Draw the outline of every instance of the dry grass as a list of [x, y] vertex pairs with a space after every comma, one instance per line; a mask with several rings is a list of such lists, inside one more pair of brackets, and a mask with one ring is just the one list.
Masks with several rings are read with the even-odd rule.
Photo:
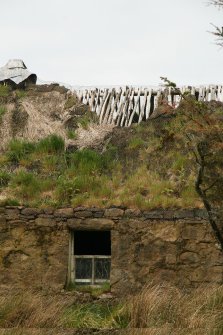
[[[133, 329], [131, 334], [136, 334], [135, 329], [137, 329], [138, 334], [152, 334], [156, 335], [161, 334], [183, 334], [187, 335], [192, 334], [206, 335], [223, 334], [223, 313], [222, 309], [223, 305], [223, 288], [211, 288], [205, 287], [195, 290], [189, 294], [184, 293], [176, 288], [171, 287], [151, 286], [152, 287], [145, 288], [137, 295], [135, 297], [131, 298], [128, 306], [130, 315], [130, 322], [129, 327]], [[138, 332], [139, 328], [142, 332]]]
[[48, 327], [46, 328], [62, 327], [62, 321], [60, 321], [63, 311], [66, 305], [66, 300], [62, 300], [57, 298], [48, 296], [44, 296], [39, 293], [33, 293], [28, 291], [18, 294], [5, 296], [0, 298], [0, 328], [43, 328]]
[[84, 127], [80, 125], [76, 131], [76, 133], [77, 139], [73, 141], [69, 141], [78, 147], [79, 149], [96, 147], [103, 143], [104, 139], [108, 134], [112, 132], [114, 126], [110, 125], [99, 125], [94, 123], [90, 123], [87, 127]]
[[90, 334], [93, 329], [104, 330], [101, 334], [113, 334], [111, 330], [120, 329], [116, 334], [143, 335], [188, 335], [192, 334], [203, 335], [223, 335], [223, 287], [215, 288], [205, 287], [195, 290], [190, 293], [184, 293], [176, 288], [172, 287], [153, 286], [151, 285], [134, 296], [130, 297], [123, 302], [117, 300], [114, 302], [91, 301], [83, 303], [72, 295], [61, 295], [55, 296], [45, 295], [39, 292], [34, 293], [29, 291], [14, 295], [10, 294], [0, 297], [0, 334], [4, 335], [53, 334], [69, 334], [69, 330], [79, 329], [78, 334]]

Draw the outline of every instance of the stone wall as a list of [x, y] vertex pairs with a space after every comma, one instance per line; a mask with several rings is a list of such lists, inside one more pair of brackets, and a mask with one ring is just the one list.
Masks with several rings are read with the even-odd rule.
[[223, 271], [223, 258], [219, 247], [214, 238], [203, 210], [188, 210], [166, 211], [162, 210], [143, 212], [117, 208], [102, 209], [90, 208], [39, 209], [18, 207], [0, 208], [0, 288], [24, 288], [31, 287], [49, 289], [62, 289], [69, 280], [69, 241], [72, 229], [98, 229], [111, 230], [112, 244], [111, 286], [113, 291], [123, 293], [132, 289], [140, 288], [143, 284], [169, 282], [180, 287], [195, 287], [202, 283], [221, 284]]

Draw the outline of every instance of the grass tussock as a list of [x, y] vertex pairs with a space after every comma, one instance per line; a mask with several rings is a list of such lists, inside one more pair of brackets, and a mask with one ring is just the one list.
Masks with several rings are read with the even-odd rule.
[[86, 302], [82, 302], [71, 296], [56, 295], [49, 296], [42, 293], [26, 291], [20, 294], [18, 293], [14, 295], [10, 294], [0, 297], [0, 329], [20, 330], [33, 329], [54, 329], [54, 331], [61, 329], [65, 330], [72, 329], [120, 329], [120, 332], [125, 329], [124, 333], [129, 335], [138, 334], [144, 335], [149, 334], [167, 334], [171, 335], [178, 334], [187, 335], [191, 334], [214, 335], [223, 335], [223, 315], [222, 311], [223, 301], [223, 288], [200, 288], [190, 293], [184, 293], [173, 287], [150, 286], [145, 288], [139, 293], [124, 300], [97, 300]]
[[[222, 311], [223, 303], [223, 288], [200, 288], [188, 294], [178, 290], [177, 288], [172, 287], [150, 286], [152, 287], [145, 288], [137, 295], [131, 298], [128, 306], [130, 318], [129, 328], [150, 329], [154, 330], [154, 334], [193, 334], [198, 330], [203, 331], [199, 334], [211, 335], [218, 334], [218, 335], [223, 334], [223, 315]], [[146, 332], [142, 331], [142, 334], [147, 334]]]

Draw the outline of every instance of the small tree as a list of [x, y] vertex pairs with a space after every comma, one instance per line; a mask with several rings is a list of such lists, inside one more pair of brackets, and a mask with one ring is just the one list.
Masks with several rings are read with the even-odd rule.
[[171, 82], [166, 78], [161, 78], [165, 83], [166, 86], [170, 87], [175, 94], [179, 94], [181, 96], [182, 100], [180, 105], [176, 111], [176, 116], [178, 120], [175, 131], [181, 133], [189, 149], [194, 154], [194, 162], [197, 166], [197, 172], [195, 184], [196, 191], [202, 201], [207, 212], [209, 222], [222, 251], [223, 251], [223, 230], [221, 219], [223, 207], [223, 107], [221, 103], [213, 102], [208, 103], [206, 102], [198, 101], [188, 93], [182, 94], [176, 86], [176, 84]]
[[[216, 41], [217, 45], [221, 46], [222, 48], [223, 46], [223, 27], [218, 27], [213, 24], [212, 24], [215, 29], [215, 31], [211, 32], [215, 37], [216, 35]], [[209, 3], [210, 4], [215, 6], [221, 9], [222, 7], [223, 9], [223, 0], [210, 0]]]

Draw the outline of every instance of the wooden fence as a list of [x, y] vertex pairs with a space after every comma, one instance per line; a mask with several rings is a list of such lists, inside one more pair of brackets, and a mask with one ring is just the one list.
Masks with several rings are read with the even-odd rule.
[[[102, 89], [100, 88], [75, 90], [82, 103], [89, 105], [90, 109], [98, 115], [100, 124], [111, 124], [123, 127], [128, 127], [133, 123], [139, 123], [143, 120], [147, 120], [153, 116], [160, 100], [166, 101], [167, 104], [173, 108], [175, 108], [179, 105], [181, 98], [178, 90], [174, 91], [169, 88], [159, 88], [155, 89], [147, 88], [140, 88], [127, 87], [123, 88], [106, 88]], [[184, 87], [180, 88], [181, 93], [185, 93], [186, 91], [195, 96], [198, 101], [209, 101], [213, 100], [223, 102], [223, 86], [203, 86], [199, 87]]]

